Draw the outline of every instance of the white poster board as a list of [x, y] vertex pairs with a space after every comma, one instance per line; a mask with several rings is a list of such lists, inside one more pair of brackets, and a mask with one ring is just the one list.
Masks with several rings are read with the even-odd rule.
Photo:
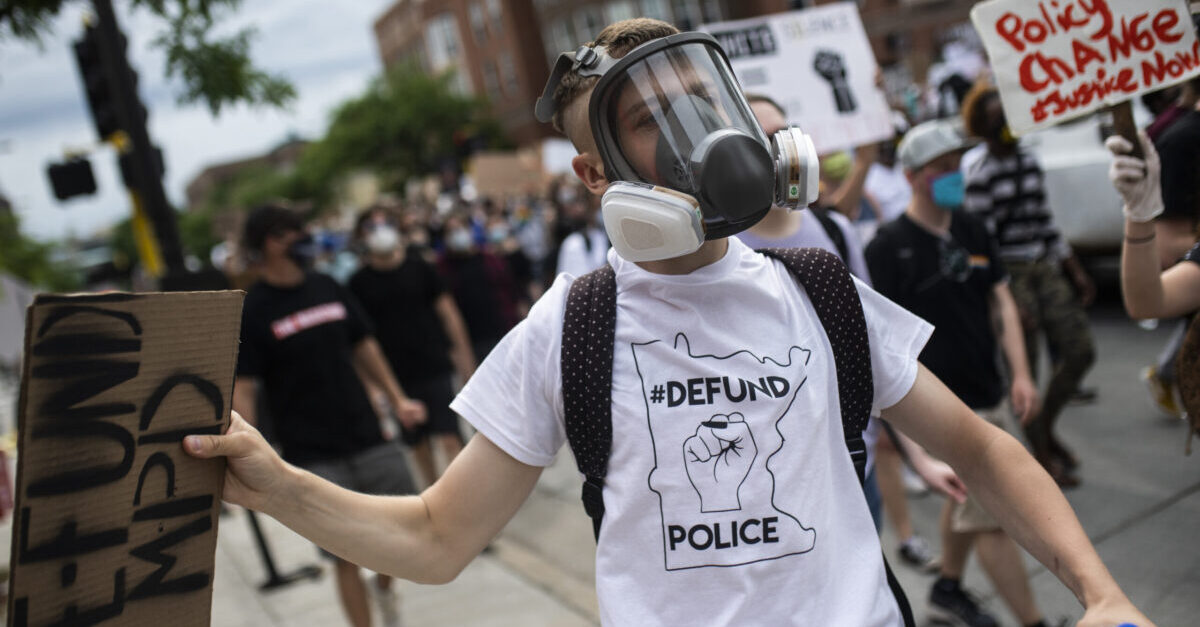
[[1061, 0], [1036, 2], [1029, 0], [992, 0], [975, 5], [970, 14], [988, 53], [1010, 128], [1016, 135], [1043, 128], [1200, 75], [1200, 50], [1185, 0]]
[[744, 91], [766, 95], [784, 106], [788, 122], [800, 125], [812, 138], [819, 153], [824, 154], [886, 139], [893, 135], [888, 106], [884, 94], [875, 84], [877, 66], [855, 3], [844, 2], [745, 20], [707, 24], [701, 28], [715, 37], [728, 54], [733, 69]]

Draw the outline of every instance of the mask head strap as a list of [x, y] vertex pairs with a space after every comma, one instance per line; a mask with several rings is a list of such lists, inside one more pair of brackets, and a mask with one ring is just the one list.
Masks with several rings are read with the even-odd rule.
[[618, 61], [606, 55], [606, 48], [602, 46], [581, 46], [574, 52], [560, 53], [542, 94], [535, 104], [535, 118], [542, 123], [550, 123], [557, 109], [554, 99], [554, 94], [564, 77], [569, 73], [574, 72], [583, 77], [602, 76]]

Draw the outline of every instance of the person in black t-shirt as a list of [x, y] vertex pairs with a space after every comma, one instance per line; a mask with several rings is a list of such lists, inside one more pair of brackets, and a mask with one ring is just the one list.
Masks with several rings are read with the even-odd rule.
[[395, 224], [382, 210], [369, 210], [360, 216], [355, 234], [365, 248], [364, 266], [351, 277], [348, 286], [375, 324], [377, 338], [397, 378], [406, 392], [423, 403], [428, 411], [428, 421], [414, 428], [402, 427], [402, 439], [411, 448], [424, 485], [431, 485], [438, 477], [433, 444], [440, 450], [447, 465], [461, 451], [463, 444], [457, 417], [448, 407], [454, 396], [452, 375], [456, 372], [463, 385], [474, 371], [475, 361], [464, 323], [453, 298], [435, 268], [419, 255], [408, 250]]
[[451, 213], [444, 222], [444, 250], [438, 261], [437, 267], [446, 281], [465, 322], [472, 344], [475, 357], [482, 361], [495, 345], [520, 320], [520, 311], [527, 310], [527, 296], [522, 295], [505, 261], [479, 245], [473, 237], [469, 220], [463, 214]]
[[[261, 386], [284, 459], [348, 489], [379, 494], [406, 494], [416, 492], [401, 451], [395, 444], [385, 441], [359, 372], [385, 391], [401, 422], [413, 428], [426, 419], [424, 407], [404, 394], [392, 374], [356, 300], [330, 277], [306, 270], [314, 248], [298, 215], [282, 207], [266, 206], [253, 210], [245, 225], [244, 244], [259, 274], [259, 280], [248, 292], [243, 308], [242, 340], [234, 392], [234, 409], [253, 425], [255, 421], [255, 399]], [[366, 590], [356, 565], [334, 557], [341, 603], [352, 625], [371, 625]], [[385, 622], [395, 624], [399, 617], [390, 577], [377, 576], [377, 588]]]
[[[1037, 392], [1030, 375], [1018, 313], [995, 242], [982, 222], [960, 210], [964, 188], [959, 164], [965, 141], [950, 122], [934, 121], [912, 128], [900, 143], [898, 155], [913, 189], [913, 197], [905, 214], [881, 227], [865, 252], [876, 291], [935, 325], [935, 331], [918, 359], [970, 407], [991, 423], [1014, 433], [1013, 408], [1026, 421], [1036, 413]], [[996, 625], [959, 586], [970, 548], [974, 545], [999, 594], [1023, 625], [1040, 625], [1042, 617], [1035, 603], [1015, 543], [971, 495], [962, 505], [947, 501], [941, 518], [943, 554], [940, 576], [930, 594], [930, 614], [963, 625]], [[1011, 371], [1012, 384], [1007, 390], [997, 362], [997, 339]], [[992, 324], [996, 313], [1002, 322], [998, 338]]]

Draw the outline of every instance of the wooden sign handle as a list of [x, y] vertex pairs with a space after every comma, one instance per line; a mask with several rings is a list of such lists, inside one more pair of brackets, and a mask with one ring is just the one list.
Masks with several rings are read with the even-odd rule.
[[1132, 144], [1133, 149], [1130, 155], [1139, 159], [1144, 159], [1144, 155], [1133, 116], [1131, 102], [1125, 101], [1111, 107], [1113, 130]]

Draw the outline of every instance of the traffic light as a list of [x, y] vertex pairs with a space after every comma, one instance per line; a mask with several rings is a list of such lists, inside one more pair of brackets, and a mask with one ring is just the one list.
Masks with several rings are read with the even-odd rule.
[[118, 83], [127, 75], [133, 86], [134, 104], [142, 121], [146, 119], [146, 109], [136, 97], [137, 73], [128, 64], [126, 57], [127, 39], [123, 33], [118, 33], [115, 46], [106, 50], [95, 26], [86, 26], [82, 39], [74, 43], [74, 51], [95, 127], [101, 140], [107, 140], [115, 131], [122, 130], [119, 109], [121, 102]]
[[47, 169], [55, 197], [60, 200], [65, 200], [77, 196], [95, 194], [97, 187], [90, 163], [86, 158], [72, 158], [63, 163], [49, 165]]

